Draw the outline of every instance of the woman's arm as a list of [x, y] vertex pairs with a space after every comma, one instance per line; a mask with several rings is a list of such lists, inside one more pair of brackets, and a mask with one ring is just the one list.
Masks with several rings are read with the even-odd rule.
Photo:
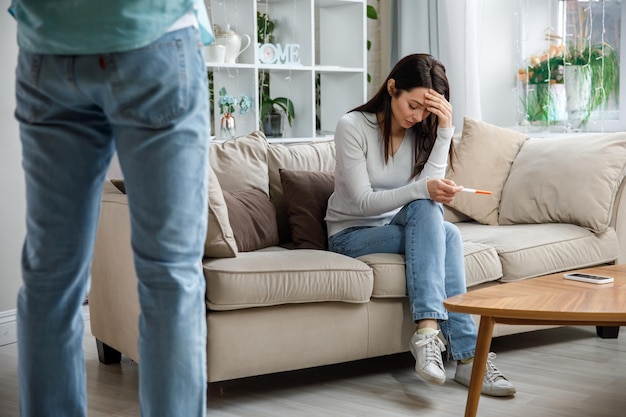
[[452, 138], [454, 131], [454, 127], [445, 128], [439, 127], [437, 130], [437, 137], [430, 155], [422, 171], [418, 176], [418, 180], [424, 178], [443, 178], [445, 177], [448, 160], [449, 151]]

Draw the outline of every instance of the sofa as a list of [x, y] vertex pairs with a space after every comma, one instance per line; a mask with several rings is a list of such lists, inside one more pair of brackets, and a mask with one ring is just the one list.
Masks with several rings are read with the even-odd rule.
[[[209, 219], [203, 264], [206, 283], [208, 381], [213, 382], [357, 360], [408, 351], [408, 344], [414, 328], [407, 302], [403, 256], [395, 254], [372, 254], [355, 259], [327, 251], [324, 217], [326, 202], [333, 188], [335, 148], [332, 139], [301, 143], [269, 143], [260, 131], [210, 145]], [[455, 223], [463, 235], [467, 291], [557, 272], [626, 261], [626, 195], [623, 183], [626, 160], [626, 133], [579, 134], [540, 138], [465, 117], [463, 127], [454, 137], [455, 148], [446, 177], [465, 187], [490, 190], [492, 195], [460, 193], [445, 211], [445, 219]], [[130, 244], [129, 215], [122, 179], [107, 179], [102, 195], [101, 212], [92, 267], [92, 283], [88, 301], [92, 334], [96, 339], [101, 363], [119, 362], [121, 353], [138, 362], [138, 315], [137, 283]], [[496, 326], [494, 337], [533, 330], [538, 326]]]

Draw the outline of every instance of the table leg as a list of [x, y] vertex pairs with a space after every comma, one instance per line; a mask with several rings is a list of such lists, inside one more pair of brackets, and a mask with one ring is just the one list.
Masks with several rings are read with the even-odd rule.
[[618, 338], [620, 326], [596, 326], [596, 332], [599, 337], [604, 339], [611, 338]]
[[473, 364], [465, 412], [465, 417], [476, 417], [478, 405], [480, 398], [485, 370], [492, 338], [494, 324], [495, 322], [492, 317], [481, 316], [478, 332], [474, 359]]

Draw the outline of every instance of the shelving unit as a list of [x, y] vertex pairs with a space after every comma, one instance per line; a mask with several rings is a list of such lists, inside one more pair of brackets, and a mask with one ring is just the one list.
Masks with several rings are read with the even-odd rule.
[[[339, 118], [349, 110], [365, 101], [367, 92], [366, 47], [366, 0], [205, 0], [212, 23], [226, 28], [227, 24], [239, 34], [248, 34], [252, 40], [252, 45], [241, 54], [235, 64], [221, 64], [207, 63], [207, 69], [213, 73], [213, 101], [217, 104], [219, 90], [224, 86], [228, 93], [238, 98], [242, 94], [248, 95], [254, 103], [253, 109], [245, 114], [235, 113], [238, 135], [260, 129], [259, 115], [259, 72], [264, 71], [270, 72], [270, 97], [284, 96], [292, 100], [295, 110], [295, 117], [291, 126], [285, 121], [285, 137], [268, 140], [275, 142], [301, 142], [331, 137]], [[261, 62], [257, 34], [257, 11], [268, 14], [276, 24], [274, 32], [274, 43], [283, 46], [290, 44], [299, 45], [299, 64], [286, 63], [265, 64]], [[226, 139], [219, 130], [221, 114], [216, 104], [213, 110], [212, 119], [217, 139]], [[315, 88], [319, 76], [319, 91]], [[320, 105], [315, 105], [318, 93]], [[315, 123], [319, 117], [319, 127]]]

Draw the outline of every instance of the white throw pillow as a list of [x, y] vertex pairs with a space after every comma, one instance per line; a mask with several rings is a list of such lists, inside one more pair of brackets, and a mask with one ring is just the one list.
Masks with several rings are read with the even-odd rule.
[[604, 232], [609, 225], [616, 193], [624, 175], [626, 164], [626, 133], [619, 132], [556, 138], [533, 138], [526, 142], [512, 165], [510, 174], [504, 186], [500, 208], [499, 224], [534, 223], [572, 223], [596, 232]]
[[461, 139], [457, 147], [453, 161], [454, 171], [449, 165], [446, 178], [453, 180], [457, 184], [468, 188], [481, 189], [491, 191], [492, 195], [481, 195], [465, 193], [458, 193], [449, 207], [483, 224], [496, 225], [498, 221], [498, 213], [502, 189], [509, 173], [510, 168], [523, 143], [527, 139], [527, 135], [513, 130], [500, 127], [465, 117]]
[[229, 221], [228, 210], [220, 184], [214, 170], [210, 167], [209, 178], [209, 208], [207, 233], [204, 248], [204, 255], [211, 258], [236, 257], [238, 250], [233, 231]]

